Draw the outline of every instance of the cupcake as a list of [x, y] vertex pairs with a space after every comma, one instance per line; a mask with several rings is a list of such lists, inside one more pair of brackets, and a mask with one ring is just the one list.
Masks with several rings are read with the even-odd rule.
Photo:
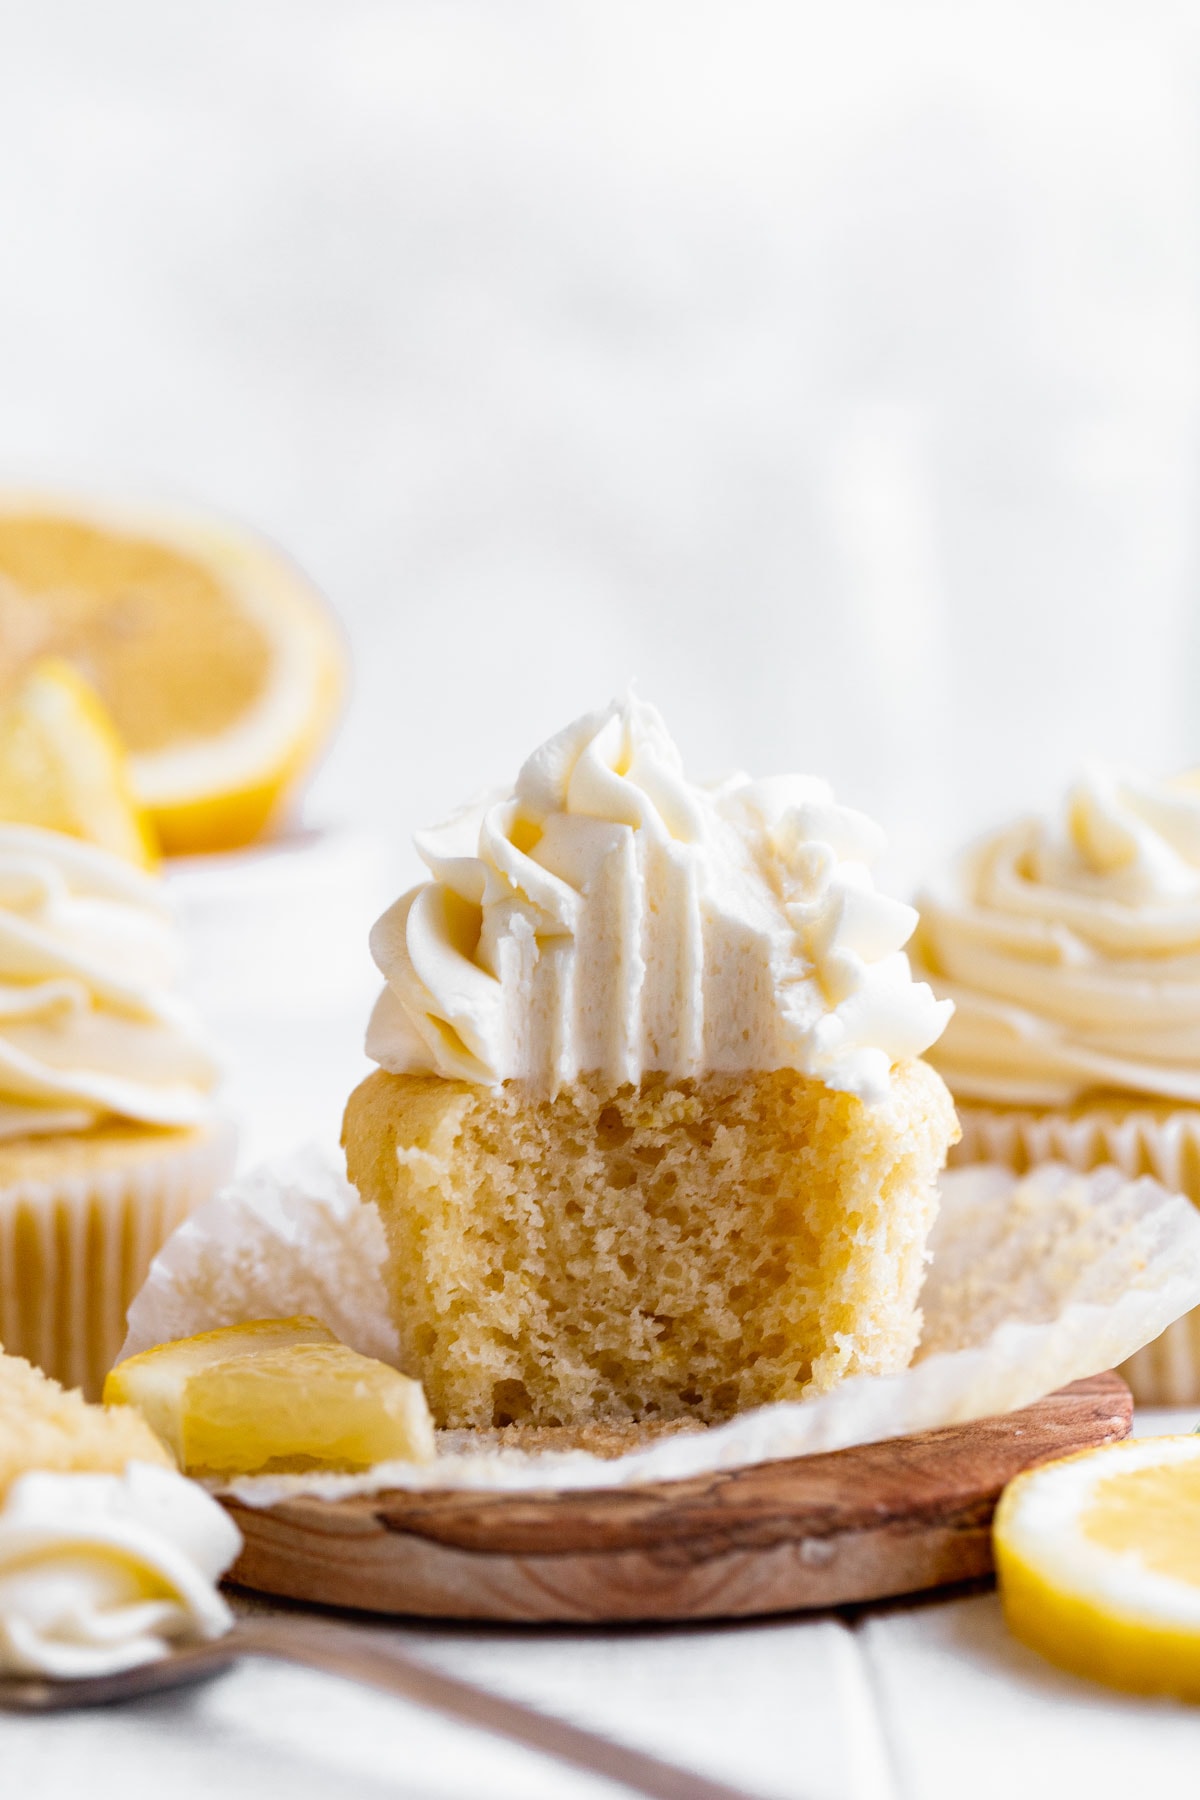
[[391, 1296], [404, 1369], [422, 1381], [439, 1425], [544, 1427], [724, 1417], [744, 1407], [827, 1391], [849, 1375], [891, 1373], [908, 1363], [921, 1329], [918, 1300], [941, 1165], [958, 1128], [944, 1083], [921, 1058], [951, 1010], [912, 978], [903, 947], [916, 922], [913, 910], [876, 892], [868, 870], [883, 841], [877, 829], [810, 778], [734, 779], [712, 790], [690, 784], [658, 713], [632, 697], [570, 726], [531, 756], [513, 785], [416, 840], [431, 876], [383, 915], [370, 940], [386, 984], [371, 1020], [366, 1049], [379, 1066], [349, 1099], [343, 1134], [350, 1178], [381, 1213], [389, 1240]]
[[232, 1135], [211, 1107], [218, 1070], [187, 1009], [171, 991], [176, 948], [162, 883], [121, 857], [52, 830], [0, 822], [0, 1343], [61, 1381], [96, 1396], [123, 1340], [126, 1308], [144, 1279], [152, 1257], [172, 1230], [230, 1172]]
[[[1074, 785], [1054, 818], [1024, 818], [979, 841], [919, 896], [920, 924], [913, 950], [915, 967], [956, 1010], [931, 1058], [950, 1086], [963, 1125], [955, 1162], [1000, 1161], [1020, 1171], [1051, 1159], [1085, 1170], [1111, 1162], [1131, 1176], [1149, 1174], [1200, 1204], [1200, 782], [1194, 776], [1153, 783], [1092, 771]], [[1161, 1403], [1200, 1399], [1200, 1313], [1191, 1313], [1133, 1359], [1124, 1369], [1140, 1401]]]

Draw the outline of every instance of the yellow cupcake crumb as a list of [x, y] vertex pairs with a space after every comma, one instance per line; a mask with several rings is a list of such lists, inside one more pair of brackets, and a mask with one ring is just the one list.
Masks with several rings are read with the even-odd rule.
[[897, 1066], [890, 1100], [874, 1108], [790, 1070], [676, 1082], [653, 1078], [610, 1094], [584, 1080], [549, 1100], [534, 1100], [517, 1082], [490, 1088], [432, 1077], [374, 1073], [350, 1096], [343, 1130], [350, 1178], [382, 1214], [390, 1243], [390, 1282], [404, 1368], [421, 1379], [439, 1426], [545, 1426], [685, 1417], [711, 1422], [746, 1407], [825, 1391], [848, 1375], [892, 1372], [906, 1365], [918, 1339], [925, 1244], [936, 1206], [936, 1177], [956, 1127], [948, 1092], [927, 1064]]
[[19, 1475], [35, 1470], [58, 1472], [120, 1472], [133, 1460], [171, 1466], [171, 1458], [140, 1415], [126, 1406], [104, 1407], [87, 1403], [79, 1392], [65, 1389], [23, 1359], [0, 1352], [0, 1499]]

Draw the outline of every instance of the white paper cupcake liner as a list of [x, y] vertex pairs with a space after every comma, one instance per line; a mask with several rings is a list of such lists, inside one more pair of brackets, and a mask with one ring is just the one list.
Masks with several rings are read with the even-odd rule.
[[[1074, 1114], [959, 1106], [963, 1137], [949, 1158], [954, 1167], [985, 1162], [1001, 1163], [1021, 1174], [1049, 1162], [1063, 1163], [1083, 1173], [1111, 1163], [1130, 1179], [1149, 1174], [1171, 1191], [1184, 1194], [1200, 1207], [1200, 1109], [1165, 1110], [1148, 1107], [1110, 1110], [1099, 1106]], [[1200, 1312], [1199, 1308], [1183, 1316], [1119, 1367], [1139, 1404], [1172, 1405], [1200, 1402]]]
[[[818, 1399], [764, 1406], [716, 1427], [670, 1435], [617, 1456], [498, 1444], [496, 1432], [443, 1432], [435, 1464], [384, 1463], [364, 1475], [308, 1474], [246, 1477], [232, 1485], [239, 1498], [260, 1506], [302, 1491], [335, 1498], [393, 1487], [511, 1489], [606, 1487], [679, 1478], [771, 1459], [832, 1450], [1014, 1410], [1071, 1381], [1098, 1373], [1127, 1357], [1200, 1300], [1200, 1212], [1150, 1179], [1128, 1183], [1116, 1168], [1082, 1176], [1060, 1165], [1021, 1179], [994, 1165], [947, 1174], [922, 1298], [924, 1335], [911, 1367], [893, 1377], [852, 1377]], [[385, 1243], [375, 1210], [359, 1199], [333, 1160], [310, 1153], [288, 1157], [240, 1179], [195, 1214], [157, 1258], [145, 1290], [131, 1311], [128, 1353], [212, 1327], [305, 1310], [352, 1331], [359, 1347], [395, 1345], [384, 1266]]]
[[68, 1387], [81, 1387], [88, 1398], [96, 1399], [124, 1340], [127, 1307], [141, 1287], [156, 1252], [187, 1216], [210, 1196], [232, 1171], [235, 1135], [229, 1123], [221, 1120], [202, 1131], [164, 1136], [159, 1152], [139, 1145], [125, 1163], [91, 1169], [72, 1168], [59, 1176], [22, 1179], [0, 1187], [0, 1343], [10, 1353], [25, 1357]]

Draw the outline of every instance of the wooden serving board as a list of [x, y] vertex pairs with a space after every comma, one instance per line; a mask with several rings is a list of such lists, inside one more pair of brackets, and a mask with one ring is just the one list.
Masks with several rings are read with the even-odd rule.
[[1000, 1490], [1019, 1471], [1048, 1459], [1125, 1437], [1132, 1426], [1132, 1398], [1124, 1382], [1111, 1372], [1080, 1381], [1016, 1413], [870, 1445], [647, 1486], [571, 1492], [393, 1491], [332, 1502], [300, 1497], [263, 1510], [226, 1500], [246, 1542], [229, 1579], [244, 1586], [291, 1599], [391, 1614], [512, 1622], [594, 1622], [695, 1620], [829, 1607], [921, 1591], [991, 1573], [990, 1523]]

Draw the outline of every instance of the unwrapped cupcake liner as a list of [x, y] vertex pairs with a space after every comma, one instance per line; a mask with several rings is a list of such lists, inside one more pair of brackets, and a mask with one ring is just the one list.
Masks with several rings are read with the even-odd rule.
[[[611, 1487], [670, 1479], [870, 1442], [1014, 1410], [1060, 1387], [1114, 1366], [1200, 1301], [1200, 1211], [1153, 1180], [1128, 1181], [1113, 1167], [1083, 1176], [1059, 1164], [1020, 1179], [999, 1166], [952, 1171], [943, 1178], [941, 1212], [931, 1238], [932, 1259], [922, 1294], [924, 1332], [911, 1368], [890, 1377], [854, 1377], [814, 1400], [766, 1405], [712, 1428], [683, 1431], [611, 1458], [585, 1450], [524, 1449], [498, 1445], [495, 1432], [441, 1432], [434, 1464], [388, 1463], [359, 1476], [322, 1473], [244, 1477], [230, 1485], [240, 1500], [260, 1506], [302, 1492], [334, 1498], [395, 1488], [541, 1489]], [[351, 1304], [356, 1342], [385, 1344], [391, 1332], [383, 1234], [375, 1210], [359, 1199], [336, 1164], [316, 1152], [284, 1159], [238, 1181], [197, 1213], [160, 1254], [130, 1315], [129, 1351], [223, 1324], [310, 1309], [336, 1330], [338, 1310]]]
[[391, 1316], [385, 1272], [388, 1245], [377, 1207], [364, 1202], [346, 1178], [342, 1162], [314, 1146], [306, 1146], [249, 1171], [208, 1200], [173, 1235], [156, 1256], [143, 1288], [128, 1310], [128, 1333], [120, 1352], [121, 1360], [168, 1341], [205, 1331], [272, 1317], [315, 1316], [357, 1353], [394, 1364], [399, 1358], [399, 1338]]
[[[1084, 1173], [1110, 1164], [1132, 1179], [1146, 1174], [1200, 1206], [1200, 1109], [1106, 1108], [1100, 1105], [1072, 1114], [959, 1106], [962, 1139], [950, 1156], [954, 1166], [995, 1161], [1021, 1173], [1050, 1162], [1061, 1163]], [[1171, 1324], [1162, 1335], [1122, 1363], [1120, 1370], [1140, 1405], [1173, 1405], [1200, 1402], [1200, 1310], [1193, 1311]]]
[[222, 1119], [201, 1131], [165, 1136], [157, 1153], [139, 1145], [124, 1165], [64, 1171], [61, 1176], [20, 1179], [0, 1188], [0, 1343], [7, 1352], [27, 1358], [68, 1387], [80, 1387], [89, 1399], [99, 1398], [105, 1376], [116, 1359], [126, 1332], [126, 1313], [161, 1246], [183, 1222], [232, 1172], [235, 1142], [234, 1128]]

